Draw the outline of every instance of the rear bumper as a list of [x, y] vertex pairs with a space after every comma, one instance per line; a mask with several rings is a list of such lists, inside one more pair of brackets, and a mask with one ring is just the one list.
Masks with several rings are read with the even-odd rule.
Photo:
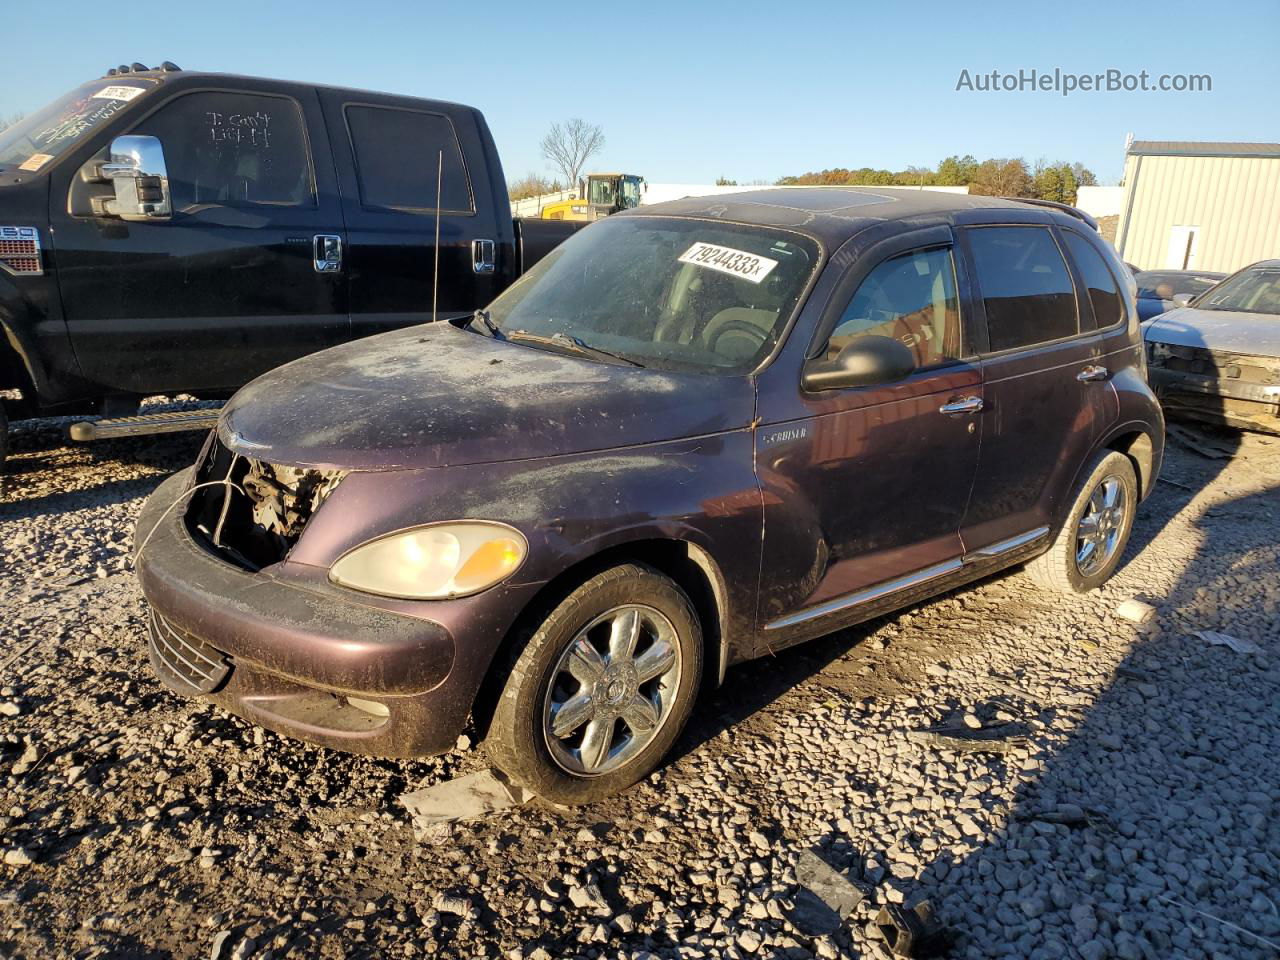
[[455, 642], [447, 628], [435, 622], [382, 609], [336, 589], [329, 591], [289, 582], [270, 570], [251, 574], [214, 557], [193, 540], [183, 523], [181, 506], [164, 513], [188, 486], [189, 470], [163, 483], [148, 500], [138, 521], [137, 536], [145, 546], [136, 564], [144, 595], [152, 608], [150, 653], [158, 674], [168, 687], [188, 696], [204, 695], [229, 711], [282, 734], [344, 750], [391, 757], [419, 756], [451, 750], [469, 714], [472, 700], [448, 683], [455, 661]]
[[1280, 386], [1206, 376], [1152, 366], [1148, 372], [1152, 388], [1170, 413], [1241, 428], [1280, 432]]

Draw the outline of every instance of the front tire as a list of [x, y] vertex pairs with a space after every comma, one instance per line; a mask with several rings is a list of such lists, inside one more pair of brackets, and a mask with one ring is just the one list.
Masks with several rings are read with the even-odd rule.
[[703, 647], [701, 626], [688, 596], [675, 582], [650, 567], [625, 563], [594, 576], [572, 592], [537, 627], [510, 670], [490, 724], [484, 747], [496, 766], [527, 789], [557, 804], [584, 804], [614, 795], [649, 774], [669, 751], [688, 720], [701, 682]]
[[1025, 569], [1032, 579], [1041, 586], [1063, 593], [1085, 593], [1102, 585], [1112, 576], [1119, 563], [1129, 538], [1138, 502], [1138, 488], [1135, 470], [1127, 457], [1115, 451], [1101, 451], [1095, 456], [1066, 521], [1048, 551], [1029, 563]]

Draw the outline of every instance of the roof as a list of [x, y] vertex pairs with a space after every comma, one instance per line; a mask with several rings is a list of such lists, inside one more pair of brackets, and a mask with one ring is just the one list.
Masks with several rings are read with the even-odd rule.
[[1212, 142], [1188, 141], [1132, 141], [1126, 152], [1131, 155], [1162, 156], [1268, 158], [1280, 158], [1280, 143]]
[[879, 192], [873, 187], [787, 187], [693, 197], [638, 207], [616, 216], [676, 216], [715, 219], [802, 231], [834, 247], [866, 227], [887, 221], [912, 219], [919, 226], [956, 222], [957, 214], [973, 220], [972, 211], [1002, 210], [1017, 214], [1010, 221], [1048, 222], [1057, 217], [1067, 218], [1067, 214], [998, 197], [928, 191]]

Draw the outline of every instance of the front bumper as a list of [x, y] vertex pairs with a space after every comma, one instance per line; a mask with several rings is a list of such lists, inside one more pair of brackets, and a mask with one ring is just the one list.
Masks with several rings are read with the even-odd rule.
[[182, 506], [168, 508], [182, 497], [191, 479], [186, 470], [162, 484], [146, 502], [135, 533], [143, 547], [136, 563], [143, 592], [151, 607], [150, 654], [161, 679], [179, 694], [206, 696], [229, 711], [282, 734], [339, 749], [388, 757], [411, 757], [443, 752], [453, 747], [471, 709], [471, 696], [450, 681], [455, 659], [455, 642], [447, 628], [435, 622], [380, 608], [336, 588], [304, 586], [278, 577], [281, 566], [252, 574], [214, 557], [193, 540], [185, 525]]
[[1150, 365], [1148, 372], [1150, 385], [1169, 413], [1245, 429], [1280, 432], [1280, 385], [1262, 384], [1239, 380], [1201, 375]]

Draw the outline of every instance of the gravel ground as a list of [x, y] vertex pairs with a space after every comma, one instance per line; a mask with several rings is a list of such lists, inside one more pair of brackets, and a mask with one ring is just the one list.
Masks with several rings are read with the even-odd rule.
[[[418, 841], [397, 796], [481, 766], [475, 748], [416, 763], [351, 757], [283, 739], [161, 688], [145, 659], [142, 599], [127, 562], [132, 523], [147, 492], [195, 456], [201, 438], [182, 434], [72, 448], [48, 423], [20, 425], [0, 502], [0, 852], [0, 955], [28, 957], [708, 957], [887, 957], [870, 922], [883, 904], [927, 900], [957, 935], [954, 958], [1275, 958], [1280, 919], [1280, 441], [1222, 433], [1236, 458], [1215, 461], [1171, 445], [1162, 483], [1141, 512], [1124, 568], [1108, 587], [1083, 599], [1047, 596], [1011, 574], [729, 673], [725, 689], [700, 705], [673, 761], [629, 794], [587, 809], [562, 810], [537, 802]], [[812, 848], [866, 894], [830, 934], [797, 884], [797, 865]], [[1154, 626], [1137, 627], [1115, 615], [1122, 601], [1137, 596], [1158, 608]], [[936, 727], [993, 727], [986, 749], [928, 733]], [[1193, 630], [1218, 630], [1261, 646], [1245, 655], [1193, 636]]]

